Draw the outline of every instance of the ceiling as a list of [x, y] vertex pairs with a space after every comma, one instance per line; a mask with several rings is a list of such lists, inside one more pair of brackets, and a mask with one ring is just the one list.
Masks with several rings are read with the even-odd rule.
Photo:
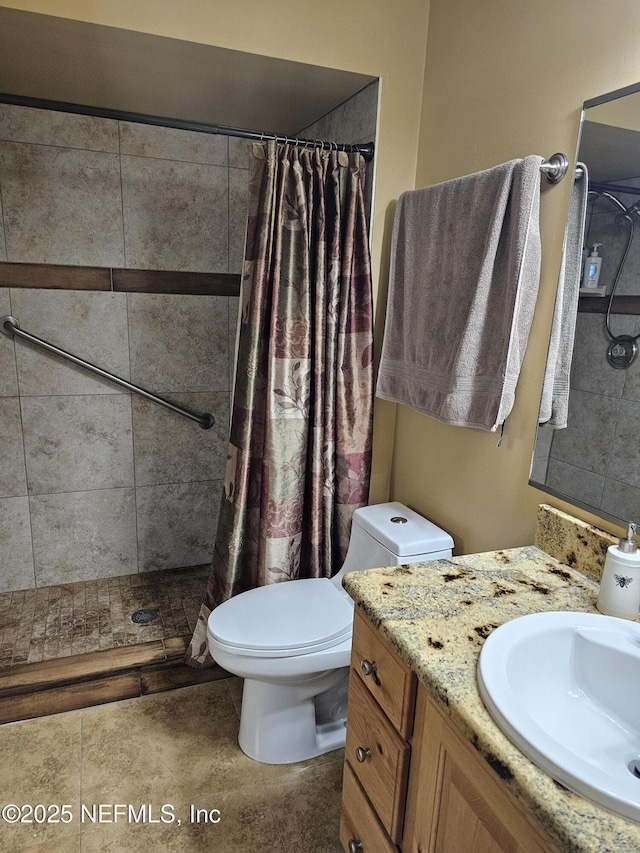
[[377, 79], [370, 76], [251, 54], [170, 38], [0, 7], [0, 93], [86, 105], [102, 108], [273, 133], [294, 135]]

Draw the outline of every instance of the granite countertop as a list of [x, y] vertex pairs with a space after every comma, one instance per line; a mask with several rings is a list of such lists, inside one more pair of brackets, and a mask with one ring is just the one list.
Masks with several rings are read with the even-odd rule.
[[612, 814], [561, 786], [532, 764], [497, 728], [480, 698], [476, 681], [477, 660], [484, 640], [498, 625], [518, 616], [546, 610], [594, 611], [598, 585], [592, 580], [534, 545], [442, 560], [348, 573], [342, 583], [361, 610], [413, 671], [460, 730], [500, 776], [529, 813], [535, 816], [561, 850], [575, 853], [615, 853], [640, 849], [640, 825]]

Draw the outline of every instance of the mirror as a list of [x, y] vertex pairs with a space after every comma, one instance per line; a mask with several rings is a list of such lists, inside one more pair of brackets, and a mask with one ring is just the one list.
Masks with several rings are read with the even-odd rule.
[[636, 356], [640, 338], [640, 84], [585, 103], [577, 160], [586, 164], [589, 175], [589, 191], [586, 216], [583, 260], [596, 243], [600, 263], [589, 257], [582, 277], [571, 370], [568, 427], [555, 430], [545, 425], [538, 427], [529, 484], [614, 521], [640, 520], [640, 356]]

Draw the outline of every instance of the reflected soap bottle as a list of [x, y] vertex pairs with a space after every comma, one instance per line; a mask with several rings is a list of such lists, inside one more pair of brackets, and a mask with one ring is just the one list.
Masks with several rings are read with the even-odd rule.
[[597, 609], [604, 614], [620, 618], [634, 620], [638, 618], [640, 609], [640, 554], [635, 536], [637, 524], [629, 522], [626, 537], [620, 539], [618, 545], [612, 545], [608, 548], [596, 605]]

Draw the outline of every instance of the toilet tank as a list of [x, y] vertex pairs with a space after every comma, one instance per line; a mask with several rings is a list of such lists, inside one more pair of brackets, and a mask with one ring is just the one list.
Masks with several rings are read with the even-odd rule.
[[354, 512], [348, 552], [342, 570], [332, 580], [340, 578], [347, 572], [385, 566], [389, 566], [452, 557], [453, 538], [442, 529], [398, 501], [359, 508]]

